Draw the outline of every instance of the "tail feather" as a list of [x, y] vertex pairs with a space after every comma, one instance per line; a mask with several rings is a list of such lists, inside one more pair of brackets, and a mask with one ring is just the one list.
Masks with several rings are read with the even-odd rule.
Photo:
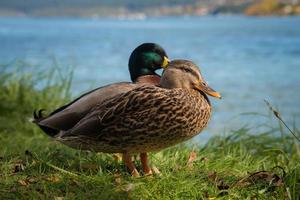
[[39, 109], [41, 110], [36, 111], [38, 110], [34, 110], [33, 115], [35, 124], [36, 123], [37, 123], [44, 119], [45, 117], [43, 115], [43, 111], [44, 113], [45, 109]]
[[32, 122], [36, 122], [37, 118], [38, 120], [38, 116], [35, 109], [33, 113], [34, 121]]
[[41, 109], [39, 110], [34, 110], [33, 115], [34, 118], [33, 123], [37, 124], [41, 129], [44, 132], [48, 135], [52, 137], [53, 137], [59, 133], [59, 130], [54, 129], [43, 125], [41, 125], [38, 123], [47, 117], [44, 117], [43, 115], [43, 111], [44, 113], [45, 109]]

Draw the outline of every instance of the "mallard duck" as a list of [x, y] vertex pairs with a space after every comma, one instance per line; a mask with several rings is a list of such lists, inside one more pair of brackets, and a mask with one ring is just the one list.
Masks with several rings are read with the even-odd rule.
[[209, 87], [202, 77], [199, 69], [195, 64], [190, 61], [184, 60], [176, 60], [171, 62], [164, 71], [158, 86], [150, 85], [143, 85], [109, 99], [92, 108], [75, 126], [68, 130], [62, 130], [54, 137], [59, 141], [72, 147], [108, 153], [123, 153], [124, 157], [124, 161], [130, 172], [134, 175], [139, 175], [131, 159], [131, 154], [140, 153], [142, 166], [145, 174], [152, 174], [151, 169], [148, 165], [147, 158], [147, 152], [158, 151], [189, 139], [200, 133], [207, 125], [211, 115], [211, 105], [206, 94], [210, 95], [214, 97], [221, 98], [220, 94]]
[[158, 84], [160, 80], [160, 76], [155, 72], [157, 69], [164, 68], [168, 65], [169, 61], [168, 57], [164, 49], [160, 45], [153, 43], [144, 43], [134, 49], [130, 56], [128, 65], [132, 83], [128, 82], [120, 82], [97, 88], [83, 95], [69, 103], [53, 111], [46, 118], [42, 114], [43, 109], [36, 112], [34, 112], [34, 122], [47, 134], [52, 137], [56, 136], [61, 131], [66, 131], [74, 127], [96, 104], [100, 104], [107, 99], [111, 98], [119, 94], [127, 92], [143, 84]]

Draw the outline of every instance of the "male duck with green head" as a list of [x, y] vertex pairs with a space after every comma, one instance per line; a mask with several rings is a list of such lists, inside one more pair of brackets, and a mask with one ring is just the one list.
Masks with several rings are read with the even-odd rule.
[[80, 96], [80, 97], [65, 105], [55, 110], [46, 117], [42, 117], [42, 110], [34, 114], [35, 123], [47, 134], [54, 137], [60, 130], [68, 130], [78, 123], [81, 118], [87, 114], [87, 112], [97, 104], [101, 103], [105, 100], [115, 96], [119, 94], [127, 92], [137, 87], [141, 84], [151, 84], [155, 85], [159, 83], [160, 77], [155, 71], [159, 69], [164, 68], [168, 65], [169, 61], [166, 53], [162, 47], [154, 43], [144, 43], [139, 46], [131, 53], [128, 65], [132, 82], [121, 82], [108, 85], [97, 88]]
[[115, 96], [129, 91], [143, 84], [148, 84], [157, 85], [160, 80], [160, 76], [154, 72], [158, 69], [165, 68], [169, 62], [167, 55], [163, 48], [157, 44], [153, 43], [144, 43], [139, 46], [131, 53], [128, 65], [132, 82], [120, 82], [97, 88], [83, 95], [69, 103], [55, 110], [46, 117], [42, 116], [42, 109], [38, 113], [34, 112], [34, 121], [48, 136], [54, 137], [61, 131], [66, 131], [72, 128], [90, 111], [90, 109], [106, 100]]

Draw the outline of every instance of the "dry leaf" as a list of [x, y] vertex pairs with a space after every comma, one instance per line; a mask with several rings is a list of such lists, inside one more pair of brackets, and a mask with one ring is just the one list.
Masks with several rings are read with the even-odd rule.
[[29, 184], [28, 180], [24, 179], [26, 180], [19, 180], [18, 182], [20, 185], [25, 186], [29, 185]]
[[64, 197], [54, 197], [54, 200], [64, 200]]
[[129, 192], [135, 188], [135, 185], [131, 183], [130, 183], [126, 185], [125, 184], [124, 190], [125, 192]]
[[187, 164], [187, 166], [191, 167], [193, 163], [196, 159], [197, 157], [197, 153], [195, 152], [190, 152], [189, 157]]
[[27, 179], [26, 180], [30, 183], [34, 183], [38, 182], [36, 177], [31, 177]]
[[151, 168], [154, 174], [161, 175], [161, 173], [159, 169], [155, 166], [151, 166], [153, 167]]
[[16, 160], [15, 160], [11, 163], [13, 163], [13, 168], [12, 166], [13, 170], [12, 168], [12, 173], [16, 173], [22, 171], [24, 171], [25, 167], [25, 161], [24, 161], [20, 159]]
[[259, 171], [254, 173], [253, 173], [249, 175], [248, 176], [243, 178], [233, 185], [233, 187], [241, 187], [253, 184], [254, 183], [256, 183], [260, 181], [270, 183], [268, 184], [272, 183], [275, 184], [273, 185], [278, 187], [282, 186], [284, 183], [282, 178], [281, 178], [276, 174], [272, 172], [264, 171]]
[[17, 164], [15, 164], [13, 171], [13, 173], [18, 173], [16, 172], [24, 171], [25, 167], [23, 164], [19, 163]]

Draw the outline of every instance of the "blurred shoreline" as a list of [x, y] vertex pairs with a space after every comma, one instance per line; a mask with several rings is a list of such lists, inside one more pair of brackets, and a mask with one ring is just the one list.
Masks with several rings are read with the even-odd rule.
[[117, 3], [105, 4], [105, 1], [92, 4], [85, 3], [83, 7], [78, 3], [80, 0], [73, 4], [64, 1], [59, 5], [49, 3], [47, 4], [42, 4], [34, 3], [36, 0], [31, 0], [33, 5], [21, 5], [15, 6], [14, 1], [11, 3], [0, 3], [0, 16], [17, 17], [58, 17], [97, 18], [132, 19], [144, 19], [150, 17], [175, 16], [195, 16], [218, 15], [235, 15], [258, 16], [293, 16], [300, 15], [300, 0], [262, 0], [258, 1], [248, 0], [244, 1], [234, 0], [224, 0], [223, 3], [213, 3], [213, 1], [189, 1], [185, 3], [170, 4], [166, 0], [165, 4], [151, 3], [146, 4], [130, 3], [119, 4]]

